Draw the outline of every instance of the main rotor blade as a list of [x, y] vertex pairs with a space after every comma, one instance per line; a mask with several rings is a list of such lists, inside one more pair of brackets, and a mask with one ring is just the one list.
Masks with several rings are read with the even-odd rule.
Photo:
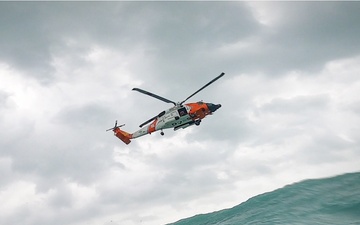
[[180, 103], [181, 105], [186, 101], [192, 97], [196, 94], [201, 91], [208, 86], [220, 78], [225, 75], [225, 73], [221, 73], [221, 74], [212, 80], [201, 88], [187, 98]]
[[157, 118], [159, 116], [154, 116], [154, 117], [141, 124], [139, 127], [141, 128], [145, 125], [151, 122]]
[[165, 115], [165, 113], [167, 112], [163, 111], [162, 112], [150, 119], [140, 125], [140, 128], [145, 125], [149, 123], [150, 122], [151, 122], [156, 119], [156, 118], [161, 117], [164, 115]]
[[167, 103], [174, 103], [172, 104], [176, 105], [176, 103], [163, 97], [157, 95], [147, 91], [137, 88], [133, 88], [132, 90], [137, 91], [141, 93], [145, 94], [158, 99]]

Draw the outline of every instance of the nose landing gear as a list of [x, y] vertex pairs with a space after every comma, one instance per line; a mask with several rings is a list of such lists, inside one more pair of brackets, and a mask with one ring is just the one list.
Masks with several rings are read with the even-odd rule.
[[160, 133], [163, 137], [164, 133], [162, 130]]

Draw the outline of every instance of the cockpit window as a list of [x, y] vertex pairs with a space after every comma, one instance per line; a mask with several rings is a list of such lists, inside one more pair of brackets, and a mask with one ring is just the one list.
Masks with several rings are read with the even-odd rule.
[[179, 109], [178, 108], [178, 112], [180, 116], [183, 116], [187, 114], [187, 111], [185, 107], [183, 107]]

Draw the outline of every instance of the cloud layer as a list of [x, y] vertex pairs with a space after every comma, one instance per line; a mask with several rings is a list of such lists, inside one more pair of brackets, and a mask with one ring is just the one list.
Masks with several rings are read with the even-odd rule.
[[[1, 224], [166, 224], [185, 217], [233, 206], [253, 196], [303, 179], [328, 176], [359, 170], [360, 110], [359, 92], [360, 54], [359, 2], [349, 2], [139, 2], [0, 2], [0, 123], [0, 174]], [[105, 131], [117, 120], [129, 131], [135, 131], [138, 125], [170, 106], [144, 95], [130, 91], [134, 87], [140, 87], [175, 101], [181, 101], [221, 72], [226, 72], [225, 76], [189, 100], [221, 103], [223, 107], [203, 121], [201, 126], [178, 131], [166, 130], [163, 138], [157, 133], [134, 140], [128, 147]]]

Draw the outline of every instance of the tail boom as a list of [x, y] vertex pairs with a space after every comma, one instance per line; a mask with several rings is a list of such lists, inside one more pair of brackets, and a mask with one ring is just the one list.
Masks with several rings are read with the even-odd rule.
[[157, 120], [157, 118], [154, 122], [144, 127], [133, 133], [129, 133], [119, 128], [123, 126], [124, 125], [118, 126], [116, 121], [115, 126], [116, 127], [108, 129], [107, 131], [112, 130], [114, 133], [114, 135], [126, 144], [130, 144], [131, 140], [145, 135], [148, 134], [150, 134], [158, 130], [156, 126]]
[[128, 144], [132, 141], [129, 139], [132, 139], [132, 134], [127, 133], [127, 132], [120, 129], [121, 128], [116, 127], [113, 131], [114, 131], [114, 135], [124, 142], [126, 144]]

